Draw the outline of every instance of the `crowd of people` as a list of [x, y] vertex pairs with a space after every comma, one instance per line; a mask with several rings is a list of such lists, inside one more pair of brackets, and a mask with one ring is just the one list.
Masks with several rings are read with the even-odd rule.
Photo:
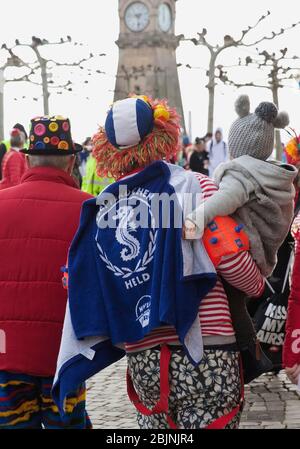
[[[191, 171], [201, 173], [211, 177], [216, 167], [229, 159], [227, 144], [223, 139], [223, 133], [221, 128], [217, 128], [214, 134], [208, 133], [202, 138], [196, 137], [194, 144], [191, 144], [189, 137], [182, 135], [180, 147], [172, 160], [173, 163]], [[18, 185], [26, 169], [25, 156], [18, 151], [28, 145], [28, 135], [23, 125], [17, 123], [11, 131], [10, 138], [0, 144], [0, 181], [1, 179], [0, 189]], [[76, 157], [72, 175], [75, 179], [78, 185], [83, 191], [95, 196], [99, 195], [103, 189], [113, 182], [113, 179], [108, 177], [98, 177], [97, 172], [96, 161], [92, 154], [93, 146], [91, 137], [87, 137], [82, 144], [82, 150]]]
[[211, 177], [216, 167], [229, 159], [228, 148], [226, 143], [223, 139], [223, 132], [221, 128], [217, 128], [214, 134], [208, 133], [202, 138], [196, 137], [194, 145], [190, 143], [190, 139], [185, 135], [182, 139], [181, 149], [176, 158], [176, 162], [181, 166], [188, 170], [193, 170], [191, 171], [207, 175]]
[[[70, 120], [61, 116], [32, 118], [29, 134], [18, 122], [12, 129], [9, 140], [0, 145], [0, 414], [0, 428], [46, 428], [89, 429], [93, 427], [87, 412], [85, 380], [125, 356], [128, 364], [127, 387], [129, 398], [137, 410], [137, 418], [140, 429], [201, 429], [238, 428], [244, 402], [243, 385], [265, 372], [284, 368], [291, 381], [297, 385], [300, 374], [300, 245], [296, 244], [294, 265], [292, 243], [300, 241], [300, 137], [292, 135], [285, 149], [286, 163], [272, 161], [275, 129], [286, 129], [290, 119], [271, 103], [263, 102], [251, 114], [249, 97], [241, 96], [235, 104], [237, 118], [231, 126], [227, 145], [220, 128], [191, 144], [188, 138], [180, 135], [180, 117], [166, 100], [155, 100], [145, 96], [133, 96], [112, 104], [105, 125], [81, 145], [73, 143]], [[277, 292], [289, 299], [285, 342], [277, 345], [274, 338], [269, 346], [283, 349], [283, 360], [275, 366], [261, 339], [257, 337], [252, 318], [262, 302]], [[274, 307], [267, 317], [277, 320]], [[161, 198], [173, 198], [167, 205]]]

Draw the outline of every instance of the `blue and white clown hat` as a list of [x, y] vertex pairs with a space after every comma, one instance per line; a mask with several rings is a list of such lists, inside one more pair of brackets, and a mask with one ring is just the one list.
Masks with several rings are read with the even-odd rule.
[[152, 132], [154, 124], [154, 112], [150, 105], [145, 101], [139, 98], [129, 98], [115, 102], [108, 114], [105, 125], [105, 129], [109, 142], [115, 147], [121, 149], [137, 145], [150, 133]]

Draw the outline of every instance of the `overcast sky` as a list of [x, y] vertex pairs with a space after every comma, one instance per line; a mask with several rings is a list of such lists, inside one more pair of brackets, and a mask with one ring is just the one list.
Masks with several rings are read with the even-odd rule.
[[[75, 40], [85, 44], [87, 52], [107, 53], [107, 57], [98, 59], [91, 67], [103, 69], [107, 74], [87, 77], [66, 72], [60, 74], [62, 82], [70, 78], [75, 79], [75, 92], [62, 95], [53, 94], [50, 99], [51, 113], [67, 115], [71, 118], [75, 140], [81, 141], [96, 131], [98, 125], [104, 122], [107, 109], [112, 100], [118, 59], [118, 49], [115, 43], [119, 33], [118, 0], [86, 0], [82, 1], [60, 0], [53, 0], [49, 3], [33, 0], [16, 0], [12, 2], [1, 2], [2, 9], [0, 35], [0, 43], [12, 44], [17, 37], [21, 41], [30, 41], [32, 34], [52, 40], [69, 35]], [[192, 37], [204, 27], [208, 29], [208, 40], [222, 43], [224, 34], [230, 34], [238, 38], [240, 31], [250, 24], [254, 24], [258, 18], [269, 9], [273, 13], [255, 32], [254, 36], [259, 37], [300, 20], [300, 0], [287, 0], [283, 3], [272, 0], [252, 0], [248, 2], [242, 2], [235, 0], [209, 0], [177, 0], [177, 10], [176, 33]], [[203, 69], [190, 70], [180, 67], [179, 72], [185, 115], [187, 120], [189, 111], [192, 111], [193, 137], [206, 133], [207, 115], [207, 91], [205, 87], [207, 80]], [[40, 96], [39, 88], [19, 83], [8, 83], [5, 90], [5, 127], [6, 133], [17, 120], [27, 125], [31, 117], [42, 114], [42, 99], [36, 102], [31, 98]], [[233, 104], [238, 94], [246, 92], [251, 95], [253, 109], [260, 101], [271, 100], [271, 92], [263, 89], [237, 89], [221, 86], [216, 90], [216, 104], [215, 125], [223, 127], [226, 135], [231, 122], [235, 119]], [[300, 130], [300, 91], [296, 82], [292, 81], [289, 88], [282, 90], [280, 96], [281, 108], [287, 110], [290, 114], [292, 126]], [[177, 61], [184, 64], [205, 68], [208, 61], [208, 51], [185, 41], [180, 46], [177, 52]], [[290, 56], [296, 55], [300, 56], [299, 44], [300, 40], [300, 26], [284, 36], [270, 42], [264, 47], [269, 50], [288, 47]], [[237, 51], [228, 50], [221, 57], [219, 62], [228, 65], [236, 61], [238, 56], [246, 56], [253, 53], [254, 49]], [[252, 71], [244, 74], [240, 72], [235, 75], [248, 80], [264, 82], [263, 73]], [[68, 50], [68, 54], [56, 54], [60, 60], [71, 58], [72, 54]], [[89, 84], [84, 84], [85, 79], [89, 79]]]

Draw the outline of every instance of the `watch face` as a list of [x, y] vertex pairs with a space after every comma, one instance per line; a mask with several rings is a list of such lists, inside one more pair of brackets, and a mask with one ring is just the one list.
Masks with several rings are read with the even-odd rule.
[[165, 32], [169, 31], [171, 27], [172, 21], [172, 14], [170, 6], [166, 3], [162, 3], [159, 7], [158, 16], [158, 21], [160, 29]]
[[147, 26], [149, 22], [149, 12], [148, 7], [144, 3], [140, 2], [134, 2], [127, 7], [125, 14], [125, 22], [127, 26], [131, 31], [138, 32], [143, 31]]

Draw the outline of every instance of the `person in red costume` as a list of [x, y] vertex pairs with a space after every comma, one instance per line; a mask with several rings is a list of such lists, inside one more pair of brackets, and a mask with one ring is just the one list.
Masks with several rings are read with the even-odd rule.
[[81, 204], [91, 196], [79, 190], [77, 185], [71, 175], [75, 160], [75, 154], [83, 149], [72, 142], [69, 120], [57, 115], [56, 117], [41, 117], [31, 120], [30, 145], [28, 149], [15, 154], [27, 160], [29, 168], [23, 176], [19, 185], [0, 191], [0, 377], [0, 429], [65, 428], [79, 429], [90, 428], [90, 422], [85, 410], [85, 389], [83, 385], [69, 398], [67, 407], [70, 421], [67, 427], [61, 419], [58, 411], [51, 397], [51, 391], [62, 331], [67, 295], [61, 284], [61, 268], [65, 263], [69, 247], [79, 222]]
[[[287, 374], [292, 383], [297, 384], [299, 383], [300, 371], [300, 247], [297, 243], [296, 248], [295, 260], [292, 278], [292, 287], [289, 299], [288, 314], [286, 329], [286, 335], [283, 358], [283, 362]], [[298, 232], [297, 240], [299, 244], [300, 237]]]
[[2, 180], [0, 183], [0, 190], [15, 186], [19, 184], [23, 175], [27, 169], [27, 165], [26, 163], [25, 156], [20, 150], [24, 149], [26, 138], [24, 132], [16, 128], [14, 128], [11, 132], [10, 146], [11, 146], [10, 150], [4, 157], [2, 163]]
[[[300, 247], [299, 208], [299, 181], [296, 187], [298, 191], [296, 199], [296, 218], [292, 227], [292, 233], [295, 239], [295, 258], [292, 276], [291, 291], [289, 299], [286, 329], [286, 336], [284, 344], [283, 359], [283, 363], [286, 373], [293, 384], [300, 384]], [[287, 144], [286, 153], [288, 161], [294, 164], [299, 170], [300, 166], [300, 136], [296, 136]]]

